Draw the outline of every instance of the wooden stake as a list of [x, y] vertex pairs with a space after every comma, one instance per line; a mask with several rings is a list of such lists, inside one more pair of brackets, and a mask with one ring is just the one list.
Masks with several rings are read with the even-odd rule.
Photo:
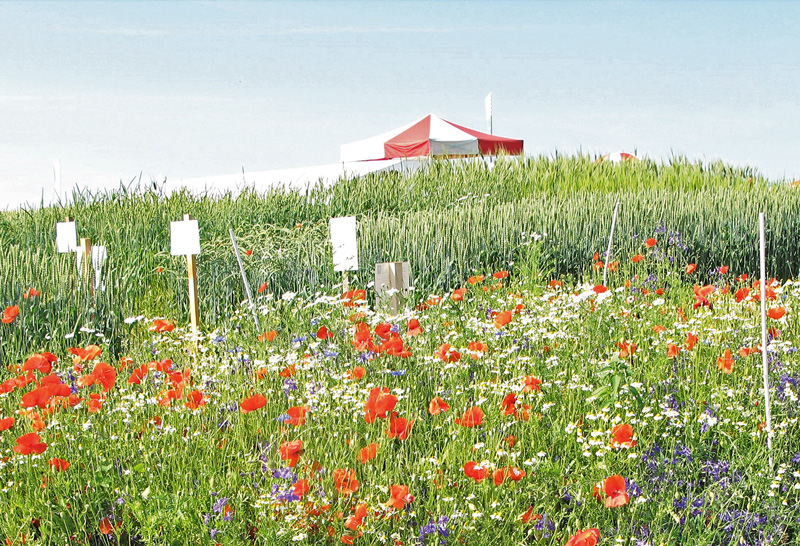
[[92, 247], [90, 238], [80, 238], [80, 250], [82, 254], [81, 258], [82, 262], [82, 278], [89, 288], [91, 295], [94, 291], [94, 287], [91, 274], [92, 270]]
[[[192, 329], [194, 334], [199, 334], [200, 319], [199, 308], [198, 285], [196, 256], [193, 254], [186, 254], [188, 283], [189, 305], [190, 320]], [[184, 214], [184, 220], [193, 220], [189, 214]]]
[[342, 285], [343, 293], [346, 294], [349, 290], [349, 276], [347, 271], [343, 271], [343, 278]]
[[771, 469], [773, 464], [772, 451], [772, 433], [771, 410], [769, 390], [768, 349], [766, 305], [766, 290], [767, 286], [765, 256], [766, 252], [765, 247], [765, 223], [764, 212], [759, 212], [760, 264], [760, 299], [761, 321], [761, 333], [762, 341], [761, 345], [763, 385], [766, 419], [767, 444], [768, 452], [768, 461]]

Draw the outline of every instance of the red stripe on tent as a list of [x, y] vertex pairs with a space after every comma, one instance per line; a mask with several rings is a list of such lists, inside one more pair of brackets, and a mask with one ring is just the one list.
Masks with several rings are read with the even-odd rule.
[[430, 129], [431, 117], [429, 114], [418, 123], [387, 141], [384, 143], [385, 159], [425, 156], [430, 155]]
[[511, 155], [521, 155], [523, 152], [523, 140], [501, 137], [478, 131], [461, 126], [446, 120], [442, 120], [456, 128], [478, 139], [479, 148], [479, 152], [484, 155], [496, 155], [501, 152]]

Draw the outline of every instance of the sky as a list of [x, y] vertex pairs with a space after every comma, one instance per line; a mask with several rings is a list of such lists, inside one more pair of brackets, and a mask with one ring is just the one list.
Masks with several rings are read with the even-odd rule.
[[170, 180], [337, 163], [341, 144], [377, 135], [432, 113], [461, 125], [485, 131], [484, 96], [493, 93], [493, 133], [524, 140], [527, 155], [631, 153], [665, 162], [676, 156], [751, 166], [774, 181], [800, 179], [800, 2], [780, 1], [564, 1], [552, 2], [454, 1], [134, 2], [4, 1], [0, 3], [0, 209], [37, 205], [54, 197], [54, 160], [60, 161], [62, 192], [74, 187], [111, 188], [137, 180]]

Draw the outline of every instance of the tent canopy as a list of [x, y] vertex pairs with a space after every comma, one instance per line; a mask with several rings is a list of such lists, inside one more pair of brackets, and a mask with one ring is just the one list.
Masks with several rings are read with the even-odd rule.
[[474, 130], [453, 123], [432, 114], [430, 114], [412, 123], [380, 135], [341, 146], [341, 162], [364, 161], [428, 156], [449, 157], [458, 157], [482, 155], [497, 155], [502, 152], [511, 155], [523, 154], [523, 140], [500, 137]]

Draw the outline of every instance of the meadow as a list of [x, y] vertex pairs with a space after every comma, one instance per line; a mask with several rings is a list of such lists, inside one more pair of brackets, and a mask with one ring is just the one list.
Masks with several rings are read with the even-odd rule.
[[[376, 176], [310, 188], [304, 193], [274, 192], [220, 197], [162, 196], [154, 189], [77, 196], [70, 205], [0, 214], [2, 321], [0, 325], [0, 536], [9, 544], [527, 544], [564, 545], [793, 544], [800, 525], [800, 438], [798, 426], [797, 300], [796, 189], [768, 182], [748, 169], [685, 162], [598, 164], [586, 157], [556, 157], [456, 166], [443, 161], [408, 179]], [[185, 263], [169, 254], [169, 222], [189, 212], [201, 222], [202, 252], [198, 259], [203, 327], [197, 335], [187, 325]], [[75, 217], [80, 235], [109, 247], [104, 290], [90, 291], [76, 269], [74, 255], [55, 253], [55, 222]], [[756, 215], [767, 214], [769, 346], [773, 438], [768, 454], [762, 382]], [[332, 269], [326, 222], [342, 214], [358, 216], [360, 269], [344, 294]], [[374, 296], [369, 277], [376, 262], [405, 259], [411, 263], [415, 288], [400, 315], [392, 315]], [[261, 328], [254, 325], [227, 235], [234, 228], [256, 298]], [[606, 286], [601, 283], [612, 209], [622, 203]]]

